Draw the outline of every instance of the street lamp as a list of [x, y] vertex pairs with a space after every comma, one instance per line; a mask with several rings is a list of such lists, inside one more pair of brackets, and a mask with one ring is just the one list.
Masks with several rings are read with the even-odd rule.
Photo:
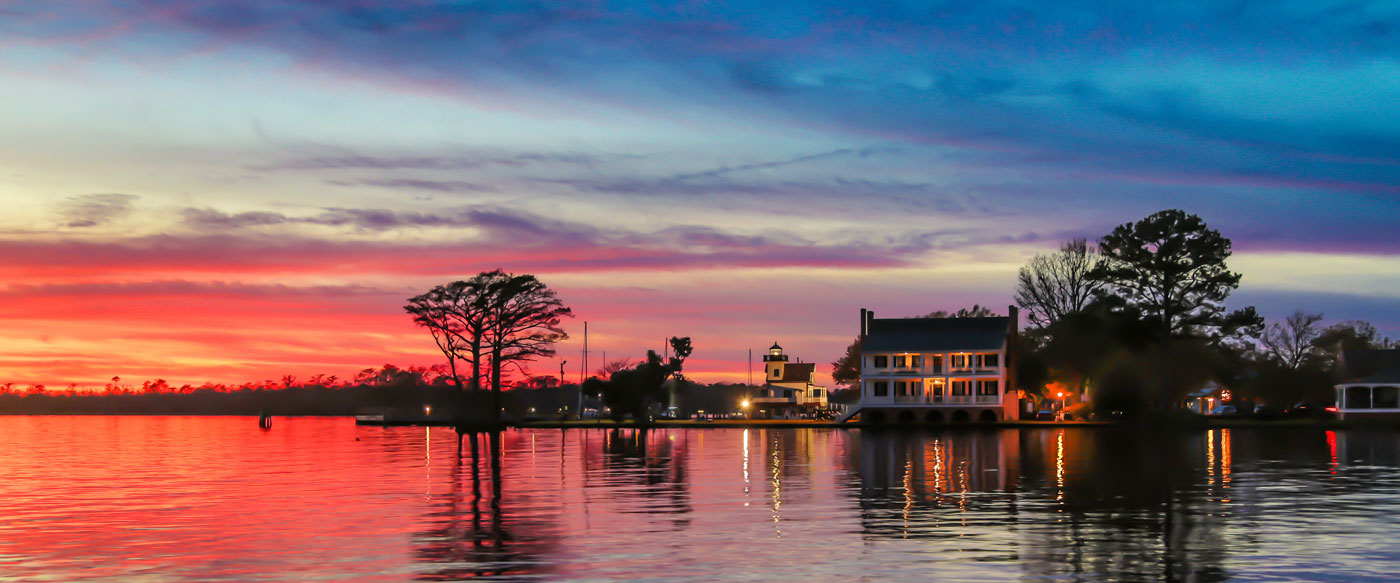
[[1060, 408], [1058, 416], [1061, 420], [1064, 418], [1064, 414], [1065, 404], [1064, 400], [1067, 394], [1062, 391], [1057, 393], [1057, 397], [1060, 401]]
[[424, 407], [424, 411], [425, 417], [430, 415], [431, 411], [431, 405], [425, 405]]

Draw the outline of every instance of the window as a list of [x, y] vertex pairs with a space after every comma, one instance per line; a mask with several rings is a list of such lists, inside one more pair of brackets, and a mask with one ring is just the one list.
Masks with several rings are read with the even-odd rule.
[[910, 367], [914, 368], [918, 368], [922, 366], [922, 355], [910, 355]]
[[905, 381], [896, 381], [895, 384], [896, 396], [909, 396], [909, 382]]
[[888, 381], [873, 381], [873, 395], [879, 397], [888, 396], [889, 389], [888, 386], [889, 385]]
[[968, 355], [964, 354], [954, 354], [950, 356], [951, 360], [950, 366], [954, 369], [963, 369], [968, 367]]
[[776, 368], [774, 368], [772, 372], [772, 377], [774, 378], [778, 378], [781, 376], [780, 369]]
[[943, 356], [940, 354], [936, 354], [932, 356], [932, 372], [935, 374], [941, 374], [943, 371]]
[[876, 368], [888, 368], [888, 357], [884, 355], [878, 355], [871, 358], [873, 362], [872, 366]]
[[929, 388], [929, 392], [933, 395], [941, 398], [944, 394], [945, 390], [945, 386], [943, 381], [940, 380], [931, 382]]
[[770, 395], [770, 390], [768, 389], [761, 389], [759, 392], [759, 396], [762, 397], [769, 397]]
[[792, 398], [793, 396], [793, 390], [789, 389], [785, 389], [787, 390], [784, 390], [784, 398]]
[[955, 396], [967, 396], [971, 394], [971, 386], [972, 384], [970, 380], [955, 380], [951, 382], [951, 394]]
[[893, 363], [894, 367], [899, 368], [903, 368], [907, 367], [907, 360], [906, 356], [902, 355], [895, 355], [893, 358]]
[[812, 389], [812, 397], [815, 398], [821, 398], [823, 395], [823, 389]]
[[991, 353], [989, 354], [980, 354], [976, 355], [977, 367], [981, 369], [996, 369], [999, 365], [999, 355], [995, 353]]
[[994, 380], [981, 380], [977, 381], [977, 395], [998, 395], [998, 381], [993, 379]]

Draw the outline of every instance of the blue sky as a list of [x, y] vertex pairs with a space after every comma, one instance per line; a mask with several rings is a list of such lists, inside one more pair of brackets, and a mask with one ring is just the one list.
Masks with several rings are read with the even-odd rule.
[[[401, 299], [428, 285], [496, 267], [537, 273], [565, 296], [615, 354], [638, 357], [665, 335], [696, 335], [698, 366], [718, 380], [740, 377], [745, 346], [762, 348], [776, 337], [807, 360], [832, 361], [849, 338], [860, 306], [893, 316], [1009, 301], [1016, 267], [1070, 236], [1093, 236], [1166, 207], [1195, 212], [1236, 243], [1231, 265], [1246, 276], [1232, 304], [1254, 304], [1272, 318], [1299, 308], [1325, 312], [1329, 321], [1361, 317], [1400, 337], [1400, 260], [1393, 234], [1400, 192], [1400, 5], [1379, 2], [983, 3], [621, 3], [92, 1], [0, 3], [1, 92], [0, 242], [8, 256], [10, 349], [0, 371], [15, 379], [103, 380], [107, 369], [218, 378], [432, 360], [432, 347], [397, 315]], [[132, 295], [124, 316], [84, 327], [74, 304], [94, 290]], [[158, 307], [172, 298], [239, 317], [162, 319]], [[340, 293], [319, 316], [280, 306], [302, 306], [295, 298]], [[332, 359], [316, 347], [326, 330], [353, 330]], [[78, 371], [55, 362], [76, 350], [105, 354]], [[141, 346], [140, 359], [97, 348], [114, 343]]]

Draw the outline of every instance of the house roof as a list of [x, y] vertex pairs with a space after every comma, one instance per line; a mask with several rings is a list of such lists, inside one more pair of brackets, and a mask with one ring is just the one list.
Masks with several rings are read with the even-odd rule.
[[979, 317], [975, 318], [925, 318], [871, 319], [862, 347], [862, 351], [902, 351], [991, 350], [1004, 348], [1010, 320], [1006, 317]]
[[1341, 354], [1342, 372], [1342, 378], [1348, 381], [1363, 379], [1367, 382], [1392, 382], [1394, 381], [1376, 380], [1370, 378], [1385, 372], [1393, 372], [1400, 371], [1400, 349], [1390, 349], [1386, 350], [1346, 350]]
[[783, 366], [783, 377], [779, 379], [774, 379], [770, 382], [801, 383], [806, 383], [810, 381], [815, 370], [816, 363], [788, 363]]
[[1400, 366], [1393, 366], [1377, 372], [1377, 373], [1366, 378], [1351, 382], [1356, 383], [1395, 384], [1400, 383]]

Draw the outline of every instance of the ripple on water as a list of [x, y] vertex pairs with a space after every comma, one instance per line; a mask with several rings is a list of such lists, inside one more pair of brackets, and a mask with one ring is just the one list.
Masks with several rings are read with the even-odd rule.
[[759, 581], [784, 580], [1097, 581], [1391, 581], [1400, 564], [1389, 545], [1400, 482], [1400, 437], [1390, 433], [1213, 431], [1167, 439], [1088, 429], [900, 432], [753, 429], [508, 431], [495, 439], [501, 457], [491, 460], [492, 438], [479, 434], [475, 451], [448, 429], [355, 427], [349, 419], [279, 419], [271, 431], [260, 431], [251, 417], [9, 417], [0, 436], [0, 579], [19, 581], [443, 581], [483, 577], [561, 581]]

